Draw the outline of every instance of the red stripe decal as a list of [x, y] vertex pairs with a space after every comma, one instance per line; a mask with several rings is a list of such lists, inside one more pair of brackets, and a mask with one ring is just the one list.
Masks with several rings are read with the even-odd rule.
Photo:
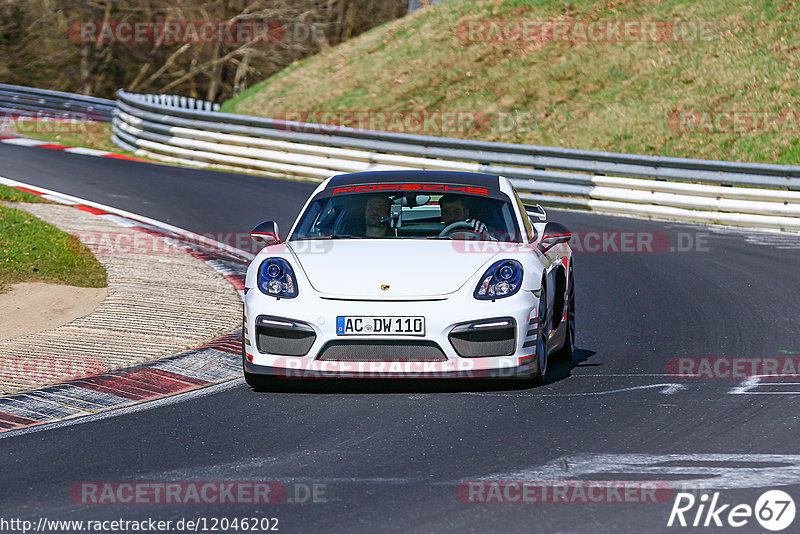
[[545, 239], [555, 237], [559, 237], [570, 236], [573, 234], [569, 233], [563, 233], [559, 234], [552, 234], [544, 235], [542, 239]]

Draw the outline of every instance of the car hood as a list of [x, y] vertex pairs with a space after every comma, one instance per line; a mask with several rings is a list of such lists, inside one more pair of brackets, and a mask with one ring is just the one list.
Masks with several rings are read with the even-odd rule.
[[[325, 241], [323, 247], [307, 247], [304, 242], [289, 243], [289, 248], [315, 290], [325, 296], [344, 298], [359, 298], [385, 300], [443, 296], [457, 291], [480, 269], [486, 269], [491, 259], [500, 254], [496, 247], [482, 247], [478, 242], [467, 246], [464, 241], [448, 240], [351, 240]], [[381, 286], [389, 286], [385, 291]]]

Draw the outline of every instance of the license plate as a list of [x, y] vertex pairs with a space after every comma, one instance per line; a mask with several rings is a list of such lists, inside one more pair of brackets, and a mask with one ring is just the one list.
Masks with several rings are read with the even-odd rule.
[[336, 331], [337, 335], [412, 335], [421, 336], [425, 335], [425, 318], [420, 316], [337, 316]]

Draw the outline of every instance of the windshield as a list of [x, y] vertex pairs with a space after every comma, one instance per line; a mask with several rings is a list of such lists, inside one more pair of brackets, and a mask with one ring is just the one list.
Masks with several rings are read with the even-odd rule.
[[335, 195], [326, 190], [320, 193], [307, 207], [289, 240], [327, 239], [452, 239], [505, 241], [520, 242], [518, 227], [511, 202], [507, 199], [458, 193], [432, 194], [420, 191], [407, 191], [400, 193], [355, 192]]

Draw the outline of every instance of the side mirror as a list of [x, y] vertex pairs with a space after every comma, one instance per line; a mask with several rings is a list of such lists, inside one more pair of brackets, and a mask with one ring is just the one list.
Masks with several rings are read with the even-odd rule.
[[538, 247], [541, 252], [545, 252], [557, 244], [568, 243], [572, 236], [571, 232], [565, 225], [551, 221], [546, 224]]
[[261, 223], [254, 228], [250, 234], [252, 240], [262, 242], [269, 246], [270, 245], [276, 244], [281, 242], [278, 229], [278, 226], [276, 222], [270, 220]]

